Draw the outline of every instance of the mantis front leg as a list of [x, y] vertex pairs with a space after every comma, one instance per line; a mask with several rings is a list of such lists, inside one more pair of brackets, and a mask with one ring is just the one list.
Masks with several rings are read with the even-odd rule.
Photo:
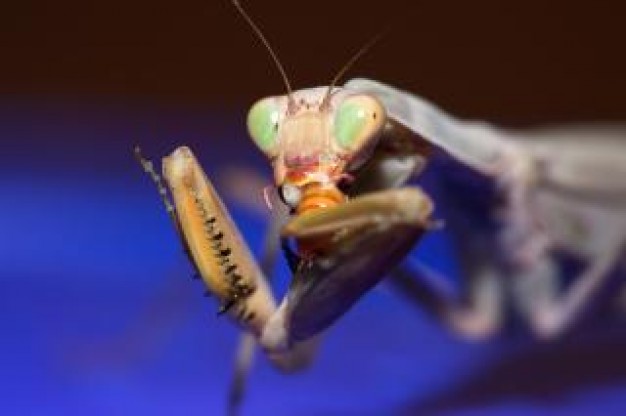
[[[142, 157], [137, 149], [136, 154], [143, 167], [156, 184], [160, 194], [182, 240], [183, 246], [196, 270], [211, 292], [221, 304], [219, 314], [227, 314], [240, 326], [257, 339], [261, 337], [271, 316], [277, 312], [276, 304], [263, 273], [257, 264], [244, 240], [214, 188], [188, 147], [180, 147], [163, 160], [163, 184], [160, 176], [153, 170], [151, 162]], [[301, 347], [270, 354], [270, 359], [280, 370], [291, 370], [309, 364], [312, 354], [307, 345]], [[171, 202], [168, 196], [168, 190], [172, 197]]]
[[321, 240], [326, 243], [321, 252], [311, 259], [302, 261], [296, 272], [287, 296], [280, 306], [278, 312], [270, 320], [263, 340], [265, 344], [286, 347], [306, 340], [327, 328], [348, 310], [363, 294], [374, 286], [405, 256], [429, 225], [433, 206], [429, 198], [418, 189], [401, 188], [367, 194], [331, 208], [307, 213], [294, 218], [283, 229], [283, 238], [293, 238], [299, 243], [307, 243], [313, 240]]
[[258, 335], [275, 309], [275, 303], [265, 280], [249, 249], [213, 187], [188, 148], [180, 147], [163, 160], [163, 172], [172, 195], [181, 233], [189, 249], [190, 254], [202, 278], [212, 293], [223, 303], [219, 313], [228, 313], [247, 330]]

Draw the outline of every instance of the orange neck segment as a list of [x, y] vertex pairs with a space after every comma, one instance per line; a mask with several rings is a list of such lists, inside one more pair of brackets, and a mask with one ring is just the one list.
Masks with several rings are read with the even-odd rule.
[[[318, 210], [334, 207], [346, 201], [347, 197], [333, 184], [322, 184], [318, 182], [313, 182], [303, 186], [303, 193], [300, 202], [296, 208], [296, 214], [299, 215], [306, 213], [311, 213]], [[299, 255], [304, 258], [311, 258], [322, 253], [329, 245], [330, 240], [334, 235], [330, 235], [313, 238], [298, 239], [297, 244]]]
[[324, 185], [317, 182], [307, 184], [303, 187], [301, 200], [296, 209], [296, 213], [299, 215], [314, 210], [332, 207], [345, 202], [346, 197], [334, 184]]

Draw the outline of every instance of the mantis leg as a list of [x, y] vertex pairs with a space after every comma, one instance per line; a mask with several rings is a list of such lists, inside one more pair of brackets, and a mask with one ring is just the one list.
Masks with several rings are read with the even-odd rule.
[[227, 402], [227, 415], [234, 416], [238, 414], [240, 407], [244, 400], [246, 386], [252, 366], [257, 345], [256, 338], [251, 334], [247, 333], [243, 333], [239, 339], [231, 382], [228, 393]]
[[[265, 277], [253, 257], [248, 247], [213, 186], [188, 147], [179, 147], [169, 156], [163, 159], [163, 175], [172, 198], [174, 209], [169, 211], [192, 261], [209, 290], [222, 304], [218, 314], [226, 314], [245, 330], [258, 338], [263, 332], [270, 317], [277, 312], [276, 306]], [[303, 347], [297, 350], [283, 351], [274, 354], [269, 357], [278, 368], [288, 370], [306, 364], [311, 355], [309, 349]]]
[[615, 286], [609, 282], [624, 278], [618, 273], [612, 273], [619, 264], [624, 254], [624, 244], [620, 242], [610, 250], [595, 258], [590, 263], [574, 280], [570, 286], [564, 292], [560, 293], [558, 268], [554, 265], [552, 259], [547, 255], [537, 264], [529, 270], [525, 271], [514, 277], [518, 307], [524, 314], [532, 330], [538, 337], [546, 339], [557, 337], [569, 329], [583, 317], [584, 313], [600, 300], [611, 294]]
[[219, 313], [226, 313], [247, 330], [255, 334], [260, 334], [268, 318], [275, 310], [274, 300], [263, 275], [242, 236], [206, 175], [189, 149], [181, 146], [163, 160], [163, 172], [174, 201], [176, 216], [184, 242], [199, 273], [211, 292], [223, 304]]
[[[236, 226], [214, 188], [188, 147], [180, 147], [162, 161], [164, 174], [175, 203], [176, 215], [181, 225], [182, 232], [202, 278], [212, 293], [223, 303], [219, 313], [227, 313], [244, 329], [258, 338], [267, 332], [266, 328], [271, 318], [278, 313], [268, 283]], [[270, 359], [276, 367], [284, 371], [290, 371], [307, 365], [312, 357], [313, 343], [302, 343], [296, 348], [274, 350], [271, 345], [264, 345]]]
[[495, 270], [487, 268], [475, 271], [469, 278], [463, 296], [459, 296], [448, 280], [420, 264], [405, 262], [391, 272], [387, 283], [403, 297], [428, 313], [453, 332], [458, 335], [468, 339], [478, 340], [487, 338], [495, 334], [501, 327], [503, 319], [503, 305], [505, 297], [502, 279]]
[[320, 211], [309, 212], [294, 218], [283, 229], [283, 238], [294, 238], [298, 243], [319, 239], [326, 242], [325, 250], [312, 259], [301, 261], [287, 295], [281, 304], [278, 311], [270, 320], [262, 338], [262, 343], [274, 349], [287, 348], [307, 340], [324, 330], [348, 310], [366, 292], [380, 281], [407, 253], [429, 225], [432, 203], [419, 189], [402, 188], [378, 192], [355, 198], [343, 204]]

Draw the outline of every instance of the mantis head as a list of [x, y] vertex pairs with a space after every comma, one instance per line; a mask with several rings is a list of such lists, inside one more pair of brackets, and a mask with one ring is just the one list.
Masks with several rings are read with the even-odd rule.
[[272, 160], [275, 180], [284, 202], [298, 213], [314, 208], [321, 208], [342, 202], [345, 198], [337, 186], [339, 181], [349, 175], [348, 171], [363, 163], [371, 153], [386, 122], [386, 113], [380, 102], [372, 96], [352, 93], [334, 86], [354, 62], [378, 40], [382, 34], [377, 35], [361, 48], [337, 73], [328, 87], [324, 87], [293, 91], [283, 66], [264, 35], [237, 0], [231, 1], [266, 48], [280, 73], [287, 91], [287, 95], [262, 99], [253, 105], [248, 114], [247, 124], [250, 135], [255, 143]]
[[377, 99], [371, 96], [337, 88], [329, 90], [327, 86], [297, 91], [290, 95], [264, 98], [255, 103], [250, 109], [247, 119], [248, 131], [254, 142], [272, 163], [276, 185], [280, 188], [283, 200], [290, 206], [302, 210], [302, 198], [307, 189], [318, 188], [337, 190], [338, 183], [367, 160], [377, 143], [386, 121], [385, 109]]

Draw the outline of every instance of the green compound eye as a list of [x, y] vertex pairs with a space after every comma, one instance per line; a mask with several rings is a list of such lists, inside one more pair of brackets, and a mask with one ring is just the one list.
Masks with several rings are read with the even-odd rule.
[[280, 113], [274, 104], [268, 99], [263, 99], [254, 104], [248, 113], [247, 122], [248, 131], [250, 135], [259, 148], [265, 153], [272, 156], [276, 148], [277, 143], [278, 125]]
[[351, 96], [345, 100], [341, 104], [337, 110], [334, 121], [334, 136], [338, 145], [347, 150], [353, 151], [357, 151], [379, 135], [380, 130], [384, 124], [385, 118], [385, 113], [383, 108], [379, 102], [373, 98], [365, 95]]

